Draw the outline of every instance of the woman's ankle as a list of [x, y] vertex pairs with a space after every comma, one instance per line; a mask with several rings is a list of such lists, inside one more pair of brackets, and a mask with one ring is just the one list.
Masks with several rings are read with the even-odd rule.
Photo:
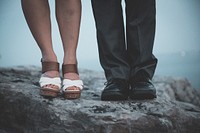
[[[57, 59], [56, 55], [54, 54], [49, 54], [47, 55], [42, 55], [42, 57], [41, 61], [44, 62], [58, 62]], [[42, 76], [45, 76], [53, 78], [56, 77], [60, 77], [60, 75], [59, 71], [46, 71], [45, 74], [44, 72]]]
[[78, 74], [76, 73], [66, 73], [62, 76], [64, 76], [64, 79], [77, 80], [81, 79], [80, 78]]
[[59, 62], [57, 60], [57, 56], [55, 55], [42, 55], [42, 61], [45, 62]]
[[65, 54], [63, 60], [63, 64], [77, 64], [77, 60], [76, 55], [73, 55]]

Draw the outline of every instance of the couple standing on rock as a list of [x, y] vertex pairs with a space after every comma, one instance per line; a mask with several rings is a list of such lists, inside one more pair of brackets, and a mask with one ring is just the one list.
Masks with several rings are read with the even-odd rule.
[[[125, 28], [123, 18], [123, 13], [121, 4], [121, 0], [91, 0], [92, 2], [93, 11], [96, 24], [98, 47], [101, 66], [103, 67], [107, 81], [107, 83], [101, 95], [101, 99], [106, 101], [113, 100], [140, 99], [151, 99], [156, 98], [156, 90], [151, 81], [157, 64], [157, 60], [152, 53], [155, 33], [155, 0], [125, 0], [126, 6], [126, 31]], [[55, 53], [52, 46], [51, 30], [50, 11], [48, 0], [21, 0], [24, 14], [29, 27], [41, 51], [42, 55], [41, 63], [42, 63], [42, 74], [39, 82], [41, 87], [40, 91], [42, 96], [56, 97], [62, 88], [65, 99], [75, 99], [80, 97], [83, 86], [82, 80], [80, 80], [77, 67], [77, 61], [76, 52], [78, 41], [81, 16], [81, 0], [56, 0], [56, 17], [63, 45], [64, 53], [62, 68], [63, 79], [62, 83], [59, 74], [59, 64]]]

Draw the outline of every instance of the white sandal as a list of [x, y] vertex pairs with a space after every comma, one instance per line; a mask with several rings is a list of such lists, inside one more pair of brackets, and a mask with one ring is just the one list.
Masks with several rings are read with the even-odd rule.
[[[60, 77], [55, 77], [53, 78], [45, 76], [44, 73], [48, 71], [58, 71], [59, 73], [59, 63], [55, 62], [42, 62], [42, 73], [43, 73], [39, 81], [40, 87], [41, 87], [40, 90], [40, 95], [47, 97], [57, 97], [59, 92], [60, 92], [61, 85], [61, 81]], [[50, 87], [49, 85], [53, 85], [54, 87]], [[57, 87], [56, 89], [55, 87], [56, 85]]]
[[[80, 98], [83, 87], [83, 81], [79, 79], [80, 80], [76, 80], [64, 79], [63, 82], [62, 90], [64, 94], [64, 98], [67, 99], [76, 99]], [[66, 73], [77, 73], [78, 75], [77, 65], [75, 64], [67, 64], [62, 66], [63, 76]], [[71, 87], [75, 87], [78, 89], [68, 89]]]

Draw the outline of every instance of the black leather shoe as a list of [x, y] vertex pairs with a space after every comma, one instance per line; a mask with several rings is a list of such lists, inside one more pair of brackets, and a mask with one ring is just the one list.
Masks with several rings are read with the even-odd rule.
[[156, 90], [153, 84], [150, 79], [146, 76], [142, 75], [143, 76], [139, 75], [141, 76], [135, 75], [137, 76], [139, 76], [132, 79], [130, 85], [131, 85], [130, 94], [129, 92], [129, 97], [133, 100], [139, 100], [152, 99], [156, 98]]
[[112, 101], [127, 100], [128, 96], [129, 89], [129, 85], [127, 81], [128, 80], [120, 79], [113, 79], [109, 81], [108, 82], [106, 85], [106, 86], [103, 91], [101, 96], [101, 100], [106, 101]]

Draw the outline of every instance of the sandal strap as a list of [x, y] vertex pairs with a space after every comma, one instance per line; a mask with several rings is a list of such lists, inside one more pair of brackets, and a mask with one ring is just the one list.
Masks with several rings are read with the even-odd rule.
[[45, 62], [41, 61], [42, 65], [42, 73], [44, 73], [48, 71], [59, 71], [59, 63], [57, 62]]
[[58, 86], [60, 89], [61, 85], [61, 81], [60, 77], [51, 78], [49, 77], [41, 77], [39, 81], [40, 87], [42, 87], [46, 85], [52, 84]]
[[63, 64], [62, 67], [62, 71], [63, 75], [66, 73], [75, 73], [80, 74], [78, 73], [77, 64]]
[[63, 81], [63, 85], [62, 90], [65, 91], [67, 91], [65, 90], [69, 87], [74, 87], [72, 86], [78, 87], [81, 91], [83, 88], [83, 81], [81, 80], [76, 80], [64, 79]]

